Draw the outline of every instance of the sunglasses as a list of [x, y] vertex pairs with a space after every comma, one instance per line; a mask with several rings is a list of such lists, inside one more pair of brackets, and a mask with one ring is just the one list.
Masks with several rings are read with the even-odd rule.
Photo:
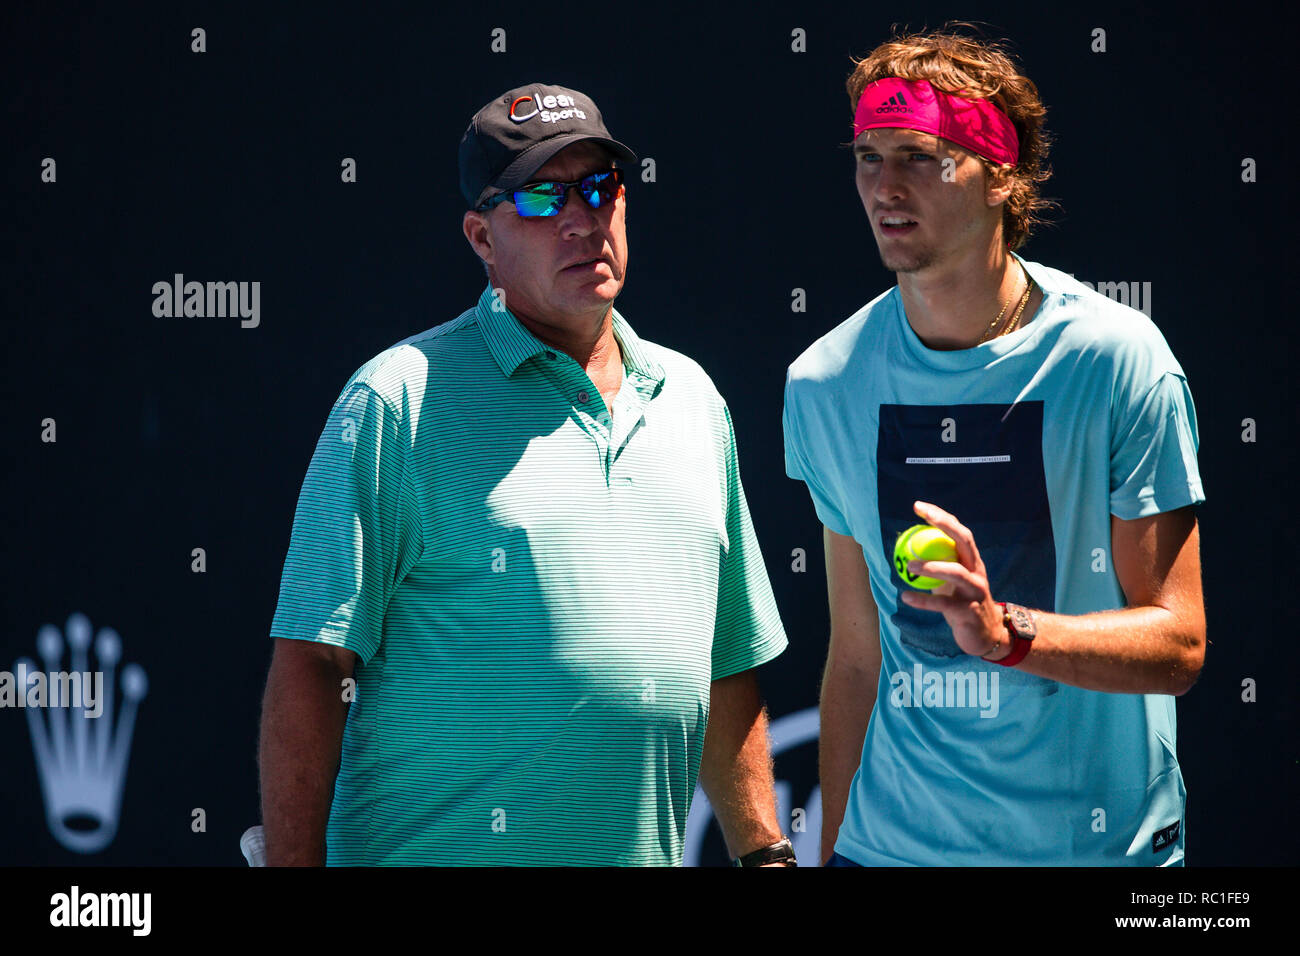
[[477, 207], [477, 211], [486, 211], [503, 202], [512, 201], [519, 216], [527, 218], [556, 216], [565, 205], [570, 189], [576, 187], [585, 202], [593, 209], [598, 209], [613, 202], [619, 194], [623, 183], [623, 169], [615, 168], [593, 174], [575, 182], [535, 182], [492, 196]]

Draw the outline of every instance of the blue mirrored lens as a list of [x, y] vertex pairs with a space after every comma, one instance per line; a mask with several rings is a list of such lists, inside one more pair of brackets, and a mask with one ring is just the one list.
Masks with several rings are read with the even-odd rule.
[[[518, 215], [526, 217], [544, 217], [557, 215], [567, 200], [568, 184], [553, 182], [532, 184], [514, 192], [513, 196]], [[613, 201], [618, 196], [619, 178], [615, 171], [606, 171], [586, 178], [578, 183], [576, 188], [591, 208], [597, 209]]]
[[609, 171], [591, 176], [581, 182], [579, 189], [587, 203], [593, 208], [599, 208], [613, 199], [616, 188], [613, 175]]
[[563, 204], [564, 200], [563, 195], [558, 195], [555, 189], [545, 190], [531, 188], [527, 190], [520, 190], [515, 192], [515, 203], [518, 214], [525, 217], [552, 216], [556, 215]]

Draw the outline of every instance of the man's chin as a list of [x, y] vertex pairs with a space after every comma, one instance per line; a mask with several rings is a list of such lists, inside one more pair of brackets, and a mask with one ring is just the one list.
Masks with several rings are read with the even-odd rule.
[[901, 274], [908, 274], [918, 272], [927, 268], [933, 264], [933, 256], [913, 254], [906, 255], [895, 252], [887, 253], [881, 251], [881, 259], [883, 267], [890, 271]]
[[621, 290], [623, 282], [609, 278], [599, 282], [593, 282], [582, 286], [579, 295], [590, 302], [592, 308], [611, 305]]

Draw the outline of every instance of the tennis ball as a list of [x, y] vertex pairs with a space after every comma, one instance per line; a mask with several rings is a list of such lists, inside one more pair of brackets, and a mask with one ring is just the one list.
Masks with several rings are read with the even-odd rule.
[[894, 567], [904, 582], [917, 589], [933, 590], [948, 582], [943, 580], [914, 574], [907, 569], [911, 560], [928, 561], [945, 561], [954, 562], [958, 560], [954, 541], [942, 531], [927, 524], [917, 524], [898, 534], [894, 551]]

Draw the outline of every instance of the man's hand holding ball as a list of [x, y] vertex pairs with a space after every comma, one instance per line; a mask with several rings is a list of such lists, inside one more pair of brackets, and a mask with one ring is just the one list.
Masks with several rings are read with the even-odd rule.
[[990, 594], [986, 570], [971, 532], [951, 514], [930, 503], [917, 501], [913, 511], [929, 525], [914, 526], [901, 534], [896, 542], [894, 559], [896, 572], [909, 585], [929, 592], [908, 589], [901, 592], [900, 600], [911, 607], [942, 613], [952, 630], [955, 641], [963, 652], [980, 657], [994, 653], [1000, 648], [1009, 652], [1011, 638], [1003, 623], [1003, 611]]

